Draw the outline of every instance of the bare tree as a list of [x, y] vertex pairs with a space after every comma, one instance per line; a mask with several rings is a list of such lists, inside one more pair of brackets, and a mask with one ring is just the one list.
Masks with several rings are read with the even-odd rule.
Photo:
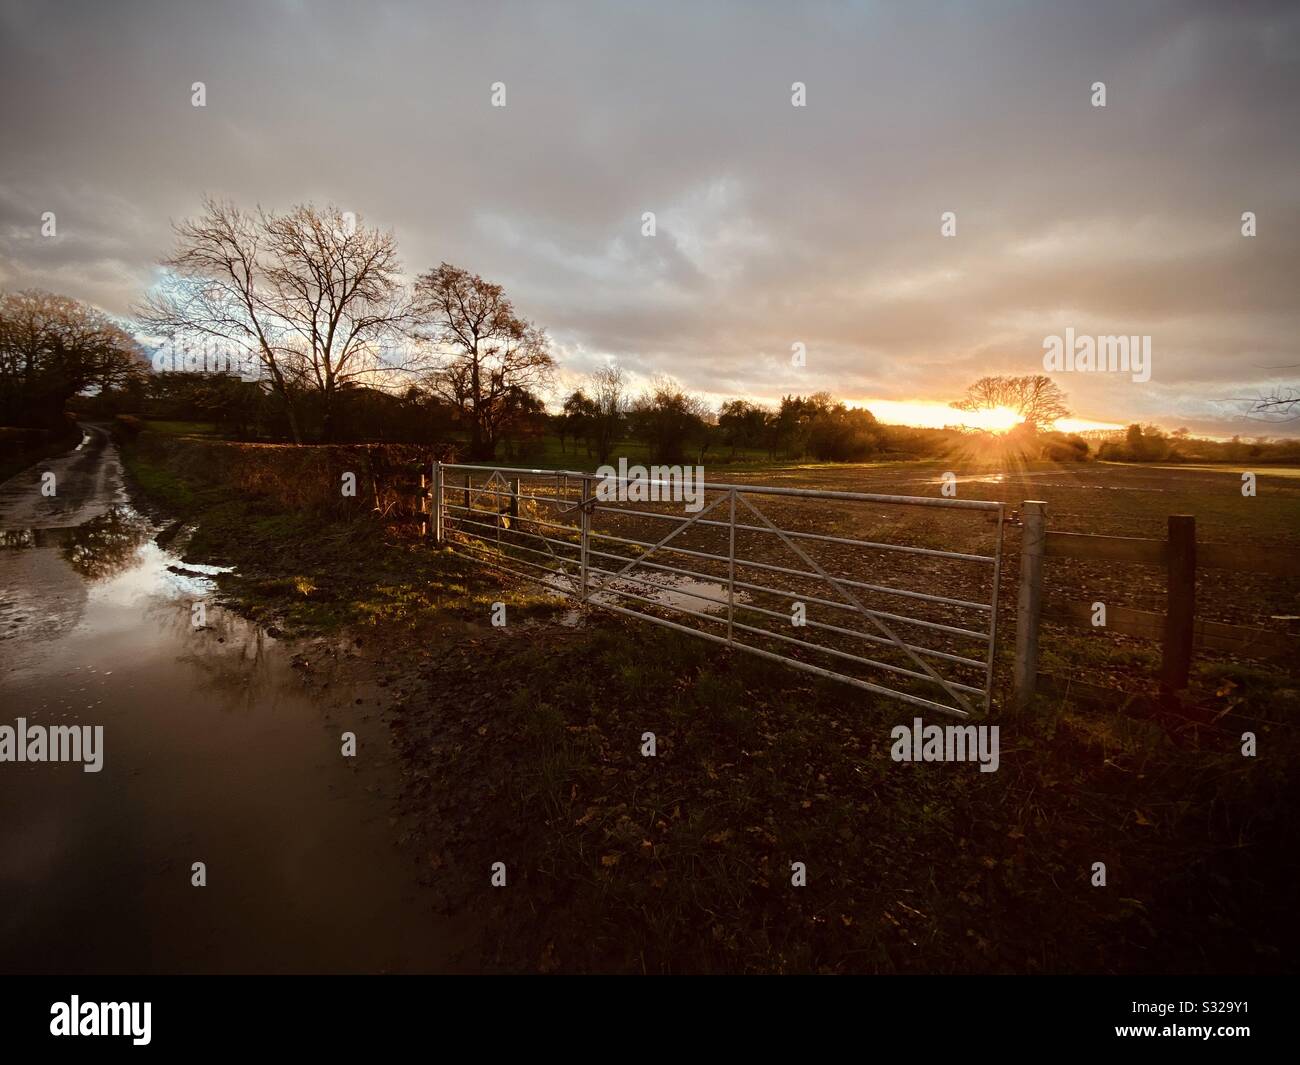
[[144, 373], [141, 349], [127, 331], [99, 310], [71, 298], [33, 290], [0, 295], [0, 422], [11, 424], [59, 424], [65, 402], [87, 388], [109, 388], [124, 384], [130, 377]]
[[950, 404], [953, 408], [966, 411], [993, 410], [1003, 408], [1014, 411], [1021, 416], [1026, 424], [1035, 429], [1046, 428], [1059, 419], [1070, 416], [1066, 393], [1045, 374], [1019, 376], [985, 376], [969, 386], [963, 398]]
[[511, 398], [521, 390], [535, 392], [547, 383], [555, 366], [544, 331], [518, 316], [502, 287], [445, 262], [419, 277], [416, 286], [416, 305], [412, 335], [434, 346], [439, 364], [428, 380], [431, 389], [457, 407], [471, 429], [470, 455], [474, 458], [493, 458], [499, 437], [521, 408]]
[[1250, 402], [1249, 415], [1269, 420], [1286, 421], [1300, 417], [1300, 389], [1292, 386], [1279, 386], [1269, 393], [1264, 394]]
[[658, 376], [651, 381], [650, 387], [633, 401], [629, 411], [634, 431], [649, 447], [652, 458], [665, 462], [680, 462], [689, 449], [696, 451], [697, 461], [702, 462], [709, 443], [710, 422], [713, 416], [711, 408], [702, 398], [685, 392], [672, 377]]
[[401, 282], [393, 233], [365, 227], [356, 216], [332, 206], [299, 205], [286, 213], [242, 211], [230, 202], [205, 198], [203, 216], [176, 225], [177, 249], [162, 262], [171, 275], [138, 313], [145, 327], [174, 340], [217, 339], [256, 357], [271, 391], [283, 401], [295, 441], [303, 441], [297, 393], [314, 390], [321, 396], [322, 438], [332, 439], [337, 396], [343, 386], [401, 367], [383, 358], [384, 343], [399, 336], [411, 308]]
[[606, 462], [621, 434], [627, 403], [624, 372], [617, 364], [612, 362], [590, 374], [594, 408], [590, 427], [598, 459], [602, 463]]

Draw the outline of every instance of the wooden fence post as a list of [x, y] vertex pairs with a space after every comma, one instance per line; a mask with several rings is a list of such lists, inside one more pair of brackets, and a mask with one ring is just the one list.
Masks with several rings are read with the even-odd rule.
[[520, 478], [512, 478], [509, 483], [509, 516], [514, 519], [518, 518], [519, 510]]
[[1014, 699], [1017, 709], [1027, 706], [1035, 693], [1038, 665], [1039, 629], [1042, 601], [1042, 565], [1046, 536], [1045, 502], [1025, 500], [1022, 506], [1023, 527], [1017, 612], [1014, 673]]
[[1196, 537], [1194, 515], [1170, 515], [1168, 519], [1167, 564], [1167, 601], [1162, 650], [1161, 690], [1170, 693], [1187, 688], [1193, 647], [1195, 612]]

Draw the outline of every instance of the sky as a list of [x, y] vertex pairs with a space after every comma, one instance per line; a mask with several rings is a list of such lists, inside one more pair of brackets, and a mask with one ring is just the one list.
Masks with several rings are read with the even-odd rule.
[[[1299, 378], [1300, 154], [1300, 4], [1251, 2], [913, 3], [580, 3], [30, 2], [0, 1], [0, 289], [46, 288], [126, 316], [157, 280], [174, 221], [197, 214], [204, 193], [269, 208], [331, 202], [395, 233], [410, 277], [447, 260], [503, 284], [519, 312], [547, 329], [561, 367], [557, 395], [612, 357], [640, 384], [661, 373], [716, 402], [739, 396], [766, 403], [823, 390], [894, 421], [941, 425], [958, 419], [945, 405], [981, 374], [1041, 372], [1047, 336], [1150, 336], [1151, 374], [1055, 372], [1080, 426], [1150, 422], [1216, 436], [1295, 435], [1300, 426], [1251, 420], [1244, 400]], [[55, 212], [57, 236], [41, 236], [43, 213]], [[202, 81], [207, 106], [192, 107], [192, 83]], [[1254, 212], [1256, 235], [1243, 236], [1243, 212]], [[792, 106], [794, 82], [805, 85], [805, 107]], [[495, 82], [505, 83], [505, 107], [492, 106]], [[955, 235], [942, 235], [943, 213], [955, 215]], [[655, 235], [643, 235], [644, 213], [655, 213]]]

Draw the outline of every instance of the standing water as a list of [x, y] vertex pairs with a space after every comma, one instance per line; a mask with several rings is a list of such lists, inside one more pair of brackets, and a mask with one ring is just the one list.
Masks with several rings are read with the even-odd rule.
[[[81, 763], [0, 761], [0, 970], [11, 972], [196, 972], [439, 971], [459, 967], [459, 944], [448, 919], [438, 916], [394, 842], [392, 807], [398, 774], [372, 684], [341, 671], [326, 691], [308, 688], [285, 645], [212, 601], [213, 585], [198, 567], [184, 567], [151, 540], [155, 529], [127, 504], [116, 450], [105, 432], [94, 428], [82, 448], [0, 485], [0, 726], [102, 726], [102, 769], [86, 773]], [[41, 497], [40, 472], [54, 472], [57, 495]], [[342, 732], [357, 734], [357, 757], [342, 757]], [[193, 886], [196, 862], [205, 864], [206, 886]], [[191, 604], [204, 599], [206, 617], [196, 620]]]

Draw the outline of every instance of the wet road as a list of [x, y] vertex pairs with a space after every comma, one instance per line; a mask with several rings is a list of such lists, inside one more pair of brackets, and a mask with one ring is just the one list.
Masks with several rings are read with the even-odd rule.
[[[0, 762], [0, 972], [255, 972], [442, 971], [458, 969], [462, 933], [434, 911], [410, 864], [395, 846], [392, 807], [397, 771], [367, 672], [343, 656], [323, 660], [312, 676], [329, 678], [328, 696], [305, 684], [287, 646], [212, 602], [212, 582], [153, 543], [157, 528], [129, 506], [116, 448], [103, 430], [91, 426], [79, 450], [25, 472], [0, 487], [0, 726], [103, 725], [103, 769], [89, 774], [80, 764]], [[347, 729], [357, 734], [358, 757], [342, 757], [340, 735]], [[40, 473], [54, 472], [57, 495], [41, 497]], [[207, 887], [191, 886], [193, 862], [206, 863]], [[196, 629], [191, 606], [204, 601], [207, 625]]]

